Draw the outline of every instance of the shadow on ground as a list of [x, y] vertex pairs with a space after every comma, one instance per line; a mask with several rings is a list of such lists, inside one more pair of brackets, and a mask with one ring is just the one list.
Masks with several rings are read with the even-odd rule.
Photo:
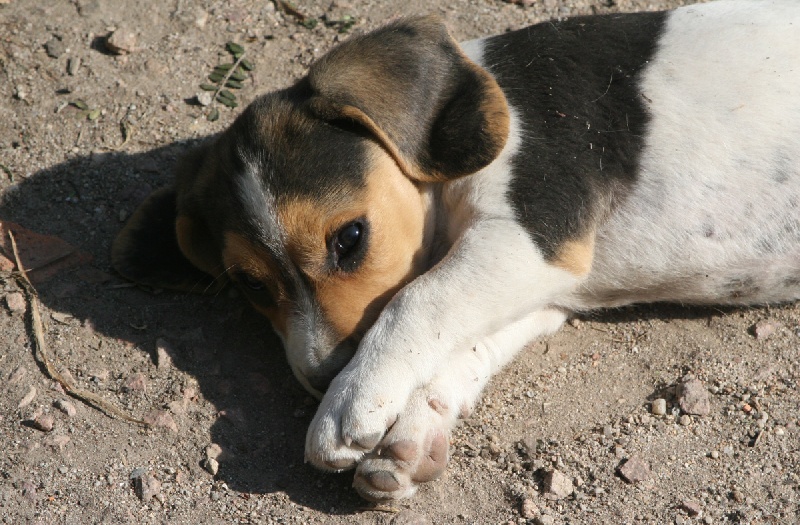
[[[177, 143], [139, 154], [110, 153], [75, 158], [16, 182], [6, 193], [0, 209], [0, 221], [11, 221], [38, 233], [56, 236], [89, 253], [94, 260], [60, 272], [46, 279], [32, 273], [44, 306], [70, 315], [102, 337], [133, 344], [139, 351], [152, 353], [157, 337], [168, 339], [175, 349], [174, 365], [196, 379], [203, 396], [227, 417], [218, 417], [210, 427], [211, 440], [234, 455], [222, 463], [216, 478], [242, 494], [284, 491], [295, 503], [327, 512], [352, 513], [363, 503], [350, 488], [352, 474], [333, 475], [315, 471], [303, 461], [305, 432], [316, 406], [292, 376], [278, 340], [267, 323], [229, 289], [212, 297], [147, 291], [129, 286], [113, 272], [109, 260], [110, 246], [123, 221], [151, 191], [170, 182], [173, 164], [191, 144]], [[114, 392], [104, 393], [113, 401]]]

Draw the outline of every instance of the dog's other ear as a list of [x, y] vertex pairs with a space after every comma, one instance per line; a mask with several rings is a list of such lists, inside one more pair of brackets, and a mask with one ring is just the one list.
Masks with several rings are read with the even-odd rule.
[[308, 74], [312, 111], [325, 120], [352, 120], [367, 128], [396, 160], [407, 176], [420, 181], [444, 181], [479, 171], [497, 157], [505, 144], [509, 129], [509, 113], [505, 96], [492, 76], [465, 56], [442, 22], [434, 17], [417, 17], [399, 21], [374, 32], [352, 38], [333, 50], [313, 65]]
[[[225, 284], [224, 280], [214, 280], [212, 275], [216, 265], [211, 250], [202, 248], [210, 245], [210, 238], [202, 233], [188, 216], [178, 214], [178, 192], [174, 186], [155, 191], [140, 205], [114, 240], [111, 253], [112, 265], [120, 275], [134, 282], [153, 287], [200, 293], [215, 293]], [[198, 170], [203, 156], [196, 150], [180, 163], [178, 182], [190, 170]]]

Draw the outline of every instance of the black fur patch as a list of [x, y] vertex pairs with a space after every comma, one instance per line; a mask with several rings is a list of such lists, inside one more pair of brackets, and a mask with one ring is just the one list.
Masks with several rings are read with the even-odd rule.
[[116, 271], [126, 278], [139, 283], [158, 288], [167, 288], [199, 293], [215, 293], [225, 284], [225, 280], [217, 280], [193, 266], [180, 251], [175, 233], [176, 201], [176, 191], [172, 188], [165, 188], [152, 193], [135, 213], [115, 240], [112, 249], [112, 264]]
[[638, 87], [638, 75], [655, 53], [667, 14], [662, 12], [583, 17], [545, 23], [487, 39], [483, 63], [496, 78], [521, 122], [522, 144], [513, 161], [513, 176], [509, 197], [517, 216], [548, 259], [554, 258], [558, 249], [565, 241], [579, 238], [588, 233], [604, 211], [599, 206], [618, 200], [635, 180], [648, 120], [647, 100]]

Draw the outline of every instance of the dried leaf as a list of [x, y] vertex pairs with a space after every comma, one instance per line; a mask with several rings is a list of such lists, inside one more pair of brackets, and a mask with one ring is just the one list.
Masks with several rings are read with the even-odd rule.
[[96, 108], [88, 112], [87, 116], [88, 120], [93, 121], [97, 119], [101, 114], [101, 110]]
[[219, 115], [219, 110], [216, 108], [212, 108], [208, 115], [207, 116], [207, 120], [211, 122], [213, 122], [219, 119], [220, 113]]
[[89, 108], [88, 104], [82, 100], [78, 99], [79, 100], [70, 101], [69, 104], [79, 109], [84, 110], [88, 110]]

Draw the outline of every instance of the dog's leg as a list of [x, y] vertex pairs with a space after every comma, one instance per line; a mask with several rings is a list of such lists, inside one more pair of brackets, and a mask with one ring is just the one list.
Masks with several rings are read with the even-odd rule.
[[440, 264], [408, 285], [395, 296], [362, 341], [355, 356], [332, 382], [309, 428], [306, 443], [306, 459], [319, 467], [331, 470], [351, 468], [365, 453], [374, 449], [405, 407], [413, 391], [430, 383], [441, 370], [455, 365], [450, 358], [457, 349], [468, 347], [533, 312], [538, 311], [566, 296], [582, 278], [545, 259], [523, 229], [514, 220], [484, 219], [467, 230]]
[[534, 313], [472, 346], [452, 353], [449, 366], [439, 372], [430, 384], [416, 390], [395, 423], [375, 450], [365, 456], [358, 466], [355, 475], [354, 486], [364, 498], [378, 501], [405, 498], [413, 495], [419, 484], [436, 479], [445, 469], [448, 459], [450, 431], [459, 417], [463, 417], [470, 412], [490, 377], [504, 366], [531, 340], [556, 331], [567, 316], [562, 310], [546, 309]]

